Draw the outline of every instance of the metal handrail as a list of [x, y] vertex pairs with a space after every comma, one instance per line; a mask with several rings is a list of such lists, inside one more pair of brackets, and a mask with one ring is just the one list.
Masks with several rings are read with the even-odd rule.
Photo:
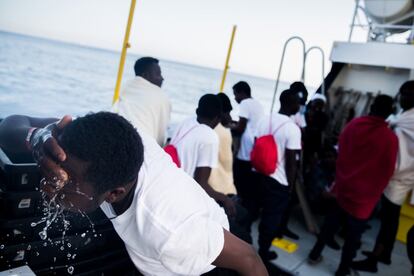
[[288, 44], [293, 40], [298, 40], [302, 43], [303, 49], [303, 63], [302, 70], [301, 81], [304, 82], [304, 78], [306, 54], [306, 48], [304, 40], [301, 37], [297, 36], [293, 36], [286, 41], [283, 48], [282, 57], [279, 67], [279, 69], [276, 81], [274, 92], [270, 111], [271, 114], [273, 110], [278, 88], [280, 77], [283, 64], [286, 50]]
[[322, 67], [321, 78], [322, 82], [321, 85], [321, 94], [326, 96], [325, 89], [325, 56], [324, 52], [322, 48], [317, 46], [311, 46], [305, 53], [305, 64], [309, 53], [313, 50], [317, 50], [321, 53], [322, 61]]

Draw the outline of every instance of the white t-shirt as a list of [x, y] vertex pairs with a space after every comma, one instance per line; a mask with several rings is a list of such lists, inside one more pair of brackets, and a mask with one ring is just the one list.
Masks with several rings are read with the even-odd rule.
[[208, 167], [213, 168], [217, 167], [219, 150], [219, 142], [218, 137], [214, 130], [207, 125], [198, 123], [197, 118], [189, 118], [178, 125], [171, 139], [170, 143], [177, 148], [178, 156], [183, 170], [193, 178], [196, 167]]
[[[276, 180], [283, 185], [288, 185], [285, 168], [285, 149], [294, 150], [301, 150], [301, 132], [298, 126], [287, 116], [282, 114], [277, 113], [272, 115], [271, 124], [270, 130], [273, 135], [277, 145], [278, 155], [277, 170], [270, 176]], [[258, 127], [256, 134], [256, 137], [264, 136], [269, 134], [269, 121], [271, 117], [267, 116], [259, 122]]]
[[264, 114], [263, 108], [261, 104], [256, 100], [252, 98], [249, 98], [242, 100], [239, 106], [239, 117], [247, 119], [247, 123], [246, 128], [241, 137], [240, 148], [237, 155], [238, 159], [246, 161], [250, 161], [250, 154], [253, 146], [254, 140], [254, 136], [258, 123]]
[[115, 112], [129, 120], [133, 126], [142, 132], [143, 131], [155, 139], [159, 145], [163, 146], [166, 139], [166, 131], [170, 120], [171, 106], [170, 102], [166, 94], [160, 88], [141, 77], [138, 76], [126, 83], [124, 88], [121, 92], [119, 100], [114, 104], [111, 110]]
[[224, 244], [224, 230], [229, 228], [227, 217], [221, 207], [189, 176], [182, 170], [177, 168], [168, 154], [163, 151], [153, 139], [141, 133], [144, 147], [144, 162], [139, 172], [137, 184], [132, 205], [122, 214], [116, 217], [110, 204], [105, 202], [100, 206], [104, 212], [111, 220], [115, 229], [125, 244], [130, 257], [138, 269], [145, 275], [199, 275], [215, 268], [211, 264], [222, 251]]

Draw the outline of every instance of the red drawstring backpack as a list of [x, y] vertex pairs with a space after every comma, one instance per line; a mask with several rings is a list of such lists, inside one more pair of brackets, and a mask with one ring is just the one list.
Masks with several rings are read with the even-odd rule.
[[276, 171], [278, 158], [278, 154], [277, 145], [273, 135], [283, 126], [289, 122], [289, 121], [282, 124], [272, 133], [271, 130], [271, 122], [272, 116], [270, 116], [269, 129], [269, 134], [261, 136], [256, 139], [254, 144], [250, 155], [252, 167], [258, 172], [268, 176], [272, 174]]
[[[179, 158], [178, 153], [176, 146], [188, 133], [196, 127], [199, 125], [196, 125], [191, 128], [179, 138], [175, 139], [177, 141], [172, 141], [167, 145], [164, 147], [164, 151], [168, 153], [171, 156], [172, 160], [177, 166], [179, 168], [181, 167], [181, 163]], [[178, 136], [179, 136], [179, 132], [182, 130], [180, 130], [177, 135]]]

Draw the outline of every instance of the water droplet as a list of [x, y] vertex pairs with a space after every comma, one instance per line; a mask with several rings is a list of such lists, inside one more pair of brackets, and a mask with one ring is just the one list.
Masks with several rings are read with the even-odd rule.
[[39, 232], [39, 235], [42, 240], [46, 240], [47, 238], [47, 232], [45, 228], [43, 231]]
[[71, 256], [70, 252], [69, 254], [68, 252], [67, 257], [70, 258]]
[[71, 245], [69, 242], [67, 245], [70, 249]]
[[73, 254], [72, 259], [75, 259], [76, 255], [77, 254]]
[[86, 235], [86, 233], [82, 233], [81, 236], [83, 239]]
[[0, 249], [4, 249], [5, 246], [2, 244], [1, 246], [0, 244]]
[[95, 234], [94, 237], [97, 237], [99, 235]]
[[62, 199], [66, 198], [65, 197], [65, 194], [63, 194], [59, 197]]
[[35, 227], [37, 224], [38, 223], [32, 222], [31, 225], [31, 227]]
[[56, 257], [53, 258], [54, 262], [56, 262]]
[[74, 270], [74, 268], [75, 267], [72, 266], [68, 267], [67, 271], [69, 274], [73, 274]]
[[63, 251], [64, 250], [64, 246], [61, 246], [60, 249], [61, 250]]
[[50, 270], [53, 270], [54, 268], [55, 267], [50, 267]]
[[36, 252], [36, 256], [39, 256], [40, 255], [39, 252]]
[[43, 245], [45, 248], [47, 246], [47, 242], [44, 242]]
[[31, 245], [28, 245], [27, 250], [31, 250]]

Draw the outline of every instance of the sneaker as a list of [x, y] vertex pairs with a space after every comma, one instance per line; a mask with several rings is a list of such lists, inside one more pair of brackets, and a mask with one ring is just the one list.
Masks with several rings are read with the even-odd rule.
[[316, 265], [320, 263], [321, 261], [322, 263], [323, 257], [322, 255], [316, 256], [312, 256], [310, 253], [307, 260], [308, 262], [308, 264], [312, 265]]
[[278, 256], [276, 252], [267, 250], [268, 251], [262, 251], [260, 249], [258, 253], [259, 255], [262, 259], [265, 262], [273, 260], [275, 260]]
[[390, 256], [386, 257], [382, 255], [381, 255], [378, 257], [374, 256], [373, 253], [374, 252], [368, 251], [362, 251], [362, 254], [368, 257], [368, 258], [373, 257], [377, 259], [377, 261], [387, 265], [390, 265], [391, 263], [391, 258]]
[[356, 270], [369, 272], [374, 273], [375, 273], [378, 271], [377, 266], [377, 262], [374, 258], [370, 257], [367, 258], [367, 259], [359, 261], [356, 261], [352, 262], [352, 268]]
[[360, 274], [356, 271], [353, 269], [348, 269], [348, 271], [339, 271], [341, 270], [336, 271], [335, 276], [359, 276]]

